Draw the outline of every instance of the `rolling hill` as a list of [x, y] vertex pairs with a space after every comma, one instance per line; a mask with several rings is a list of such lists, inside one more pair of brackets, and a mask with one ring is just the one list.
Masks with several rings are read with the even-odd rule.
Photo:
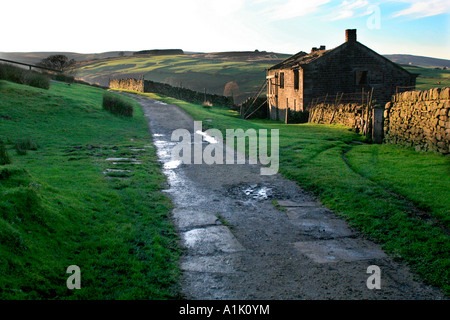
[[[225, 89], [226, 85], [232, 83], [234, 88], [233, 95], [235, 103], [239, 104], [249, 97], [254, 96], [265, 80], [266, 69], [287, 58], [291, 55], [262, 51], [222, 52], [208, 53], [186, 52], [182, 54], [161, 54], [160, 50], [145, 50], [140, 52], [124, 51], [118, 51], [90, 54], [59, 52], [78, 62], [74, 71], [76, 77], [88, 82], [107, 86], [110, 78], [122, 78], [127, 77], [142, 78], [202, 92], [206, 90], [210, 94], [228, 95]], [[450, 71], [445, 69], [450, 68], [450, 60], [432, 58], [402, 54], [384, 55], [396, 63], [401, 65], [411, 72], [420, 74], [417, 80], [417, 88], [422, 90], [434, 87], [450, 86]], [[33, 52], [31, 53], [0, 53], [0, 58], [35, 64], [51, 54], [58, 54], [54, 52]], [[141, 54], [147, 52], [159, 51], [158, 54]]]
[[428, 57], [411, 55], [403, 54], [392, 54], [388, 55], [383, 55], [387, 58], [396, 63], [403, 65], [417, 66], [421, 67], [446, 68], [450, 68], [450, 60], [433, 58]]

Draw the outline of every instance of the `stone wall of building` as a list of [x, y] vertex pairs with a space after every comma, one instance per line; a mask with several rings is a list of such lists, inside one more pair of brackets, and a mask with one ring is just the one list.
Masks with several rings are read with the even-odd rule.
[[410, 91], [394, 95], [391, 102], [389, 102], [385, 105], [384, 118], [384, 142], [415, 147], [416, 151], [433, 151], [445, 154], [450, 154], [450, 104], [449, 100], [450, 88], [446, 87], [441, 89], [437, 88], [424, 91]]

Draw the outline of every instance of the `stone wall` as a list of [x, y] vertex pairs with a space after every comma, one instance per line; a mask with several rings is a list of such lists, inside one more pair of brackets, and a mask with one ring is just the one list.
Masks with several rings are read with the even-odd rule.
[[313, 123], [330, 124], [337, 124], [347, 126], [352, 128], [359, 132], [364, 132], [365, 128], [369, 129], [366, 125], [370, 123], [371, 117], [371, 109], [369, 109], [364, 105], [352, 103], [350, 104], [317, 104], [309, 110], [309, 122]]
[[217, 106], [232, 107], [234, 106], [233, 98], [214, 94], [208, 94], [204, 92], [199, 92], [184, 88], [174, 87], [167, 84], [155, 82], [148, 80], [138, 80], [131, 78], [127, 79], [115, 79], [109, 81], [109, 88], [127, 90], [141, 92], [149, 92], [156, 93], [182, 100], [193, 103], [202, 104], [205, 100]]
[[142, 80], [138, 80], [131, 78], [127, 78], [129, 79], [114, 79], [109, 81], [109, 88], [114, 89], [130, 90], [131, 91], [144, 92], [144, 81]]
[[175, 87], [167, 84], [145, 80], [144, 83], [144, 92], [149, 92], [158, 93], [167, 96], [182, 100], [189, 102], [198, 104], [202, 104], [205, 100], [211, 103], [216, 106], [232, 107], [234, 106], [233, 97], [227, 97], [215, 94], [211, 94], [203, 92], [200, 92], [185, 88]]
[[389, 102], [385, 105], [384, 118], [384, 142], [415, 147], [416, 151], [433, 151], [445, 154], [450, 154], [450, 104], [449, 100], [450, 88], [446, 87], [441, 89], [437, 88], [424, 91], [410, 91], [394, 95], [391, 102]]

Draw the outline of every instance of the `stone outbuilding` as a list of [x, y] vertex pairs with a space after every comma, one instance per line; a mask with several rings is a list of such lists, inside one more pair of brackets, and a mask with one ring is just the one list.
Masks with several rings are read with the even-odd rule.
[[335, 96], [342, 93], [354, 93], [373, 90], [373, 99], [382, 105], [391, 100], [392, 95], [396, 93], [398, 87], [414, 87], [417, 75], [413, 74], [357, 41], [356, 29], [346, 29], [345, 34], [345, 43], [331, 50], [326, 50], [325, 46], [313, 48], [310, 53], [300, 52], [277, 64], [267, 70], [267, 96], [271, 120], [284, 120], [286, 108], [295, 111], [302, 111], [307, 110], [314, 98], [322, 97], [326, 95]]

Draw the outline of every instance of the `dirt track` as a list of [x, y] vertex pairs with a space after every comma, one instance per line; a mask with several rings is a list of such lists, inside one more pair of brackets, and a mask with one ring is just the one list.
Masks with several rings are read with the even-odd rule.
[[[392, 260], [375, 244], [369, 241], [296, 185], [278, 175], [270, 176], [261, 176], [259, 165], [237, 165], [178, 164], [171, 159], [171, 151], [174, 145], [170, 138], [174, 129], [186, 128], [193, 134], [193, 119], [177, 107], [134, 95], [129, 95], [141, 104], [145, 112], [157, 150], [170, 186], [168, 191], [175, 205], [173, 216], [184, 246], [188, 249], [180, 262], [183, 270], [182, 289], [186, 299], [236, 299], [240, 300], [263, 299], [290, 300], [288, 299], [446, 299], [440, 291], [423, 284], [412, 274], [404, 264]], [[378, 266], [381, 271], [381, 289], [368, 289], [366, 283], [369, 276], [366, 269], [372, 265]], [[286, 209], [278, 210], [270, 201], [276, 200]]]

